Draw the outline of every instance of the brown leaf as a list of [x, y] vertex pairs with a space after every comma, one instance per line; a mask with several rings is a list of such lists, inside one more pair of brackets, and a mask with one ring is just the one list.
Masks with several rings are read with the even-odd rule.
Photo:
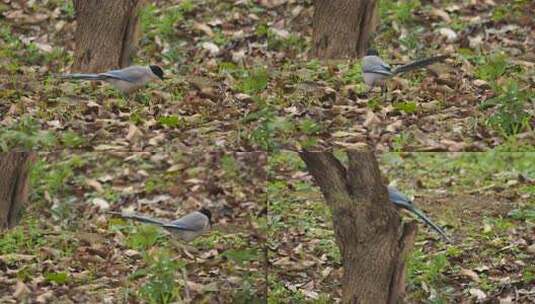
[[431, 13], [431, 15], [436, 16], [440, 18], [447, 23], [449, 23], [451, 22], [451, 18], [450, 18], [448, 13], [446, 11], [436, 8], [432, 8]]
[[22, 281], [18, 280], [16, 286], [15, 285], [15, 290], [13, 294], [13, 297], [20, 301], [21, 301], [26, 298], [30, 293], [31, 292], [29, 288]]
[[193, 29], [198, 30], [206, 34], [207, 36], [212, 37], [214, 36], [214, 34], [210, 26], [204, 23], [194, 22], [193, 27]]
[[480, 282], [480, 279], [477, 273], [469, 269], [461, 268], [460, 272], [459, 270], [459, 275], [466, 277], [470, 279], [475, 282]]
[[88, 178], [86, 178], [85, 181], [86, 184], [91, 187], [96, 191], [98, 192], [102, 192], [103, 191], [103, 187], [101, 183], [94, 179]]

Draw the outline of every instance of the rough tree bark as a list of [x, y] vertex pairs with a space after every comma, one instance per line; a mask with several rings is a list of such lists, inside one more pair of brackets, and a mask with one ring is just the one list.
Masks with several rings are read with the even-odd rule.
[[35, 158], [34, 152], [11, 152], [4, 154], [0, 154], [0, 231], [15, 226], [19, 221], [22, 209], [26, 205], [29, 189], [29, 172], [30, 166]]
[[335, 59], [352, 58], [364, 56], [369, 45], [370, 35], [375, 32], [378, 18], [377, 0], [315, 0], [314, 5], [313, 28], [313, 56], [323, 59]]
[[75, 61], [73, 67], [73, 71], [86, 72], [100, 72], [115, 68], [122, 68], [131, 65], [132, 58], [136, 51], [137, 47], [137, 38], [139, 35], [139, 12], [145, 0], [73, 0], [76, 15], [77, 25], [75, 36]]
[[314, 178], [332, 212], [336, 239], [341, 252], [344, 270], [342, 281], [343, 291], [342, 303], [363, 304], [402, 303], [404, 294], [404, 265], [407, 254], [413, 245], [416, 233], [416, 222], [402, 224], [398, 211], [389, 201], [386, 187], [382, 182], [378, 164], [373, 152], [366, 150], [358, 151], [347, 151], [350, 165], [346, 168], [329, 152], [301, 152], [301, 157], [304, 161], [310, 173]]

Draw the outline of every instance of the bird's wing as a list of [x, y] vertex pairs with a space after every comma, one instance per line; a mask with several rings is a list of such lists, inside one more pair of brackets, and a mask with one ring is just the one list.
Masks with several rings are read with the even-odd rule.
[[410, 199], [404, 194], [395, 188], [391, 186], [388, 186], [387, 188], [389, 196], [390, 201], [395, 204], [397, 205], [401, 205], [401, 207], [405, 207], [407, 205], [411, 205], [412, 203]]
[[97, 74], [104, 77], [114, 79], [121, 80], [133, 83], [137, 82], [141, 79], [145, 77], [147, 73], [146, 67], [138, 66], [132, 66], [123, 69], [117, 70], [113, 70], [103, 73]]
[[205, 229], [209, 225], [209, 221], [207, 216], [200, 212], [196, 211], [191, 213], [190, 213], [179, 219], [167, 224], [163, 225], [164, 228], [177, 229], [189, 231], [201, 231]]
[[393, 71], [393, 74], [397, 74], [402, 73], [421, 68], [425, 67], [439, 61], [441, 61], [449, 57], [448, 55], [440, 55], [442, 56], [437, 56], [424, 59], [415, 61], [398, 67]]
[[362, 72], [365, 73], [373, 73], [388, 76], [392, 75], [391, 69], [389, 65], [383, 61], [380, 57], [376, 56], [365, 56], [362, 60]]

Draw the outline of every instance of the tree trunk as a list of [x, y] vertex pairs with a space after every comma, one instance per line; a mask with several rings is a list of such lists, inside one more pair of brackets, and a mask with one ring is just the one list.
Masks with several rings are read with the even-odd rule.
[[342, 255], [344, 274], [342, 279], [343, 293], [342, 303], [363, 304], [401, 303], [404, 295], [404, 261], [414, 242], [417, 225], [413, 222], [403, 225], [397, 209], [390, 203], [386, 187], [383, 183], [376, 158], [371, 151], [354, 151], [347, 151], [350, 165], [346, 168], [329, 152], [301, 152], [301, 156], [311, 174], [314, 178], [332, 212], [336, 239]]
[[323, 59], [335, 59], [352, 58], [364, 56], [369, 46], [369, 40], [372, 33], [374, 33], [377, 23], [377, 0], [315, 0], [314, 5], [313, 28], [313, 56]]
[[137, 38], [139, 35], [139, 12], [145, 0], [73, 0], [76, 13], [77, 26], [75, 36], [75, 61], [73, 66], [73, 70], [83, 72], [101, 72], [116, 68], [122, 68], [131, 65], [132, 58], [135, 54], [137, 47]]
[[29, 174], [30, 166], [35, 158], [35, 154], [31, 152], [9, 152], [11, 153], [0, 154], [0, 231], [15, 226], [18, 222], [20, 218], [22, 209], [26, 205], [29, 189]]

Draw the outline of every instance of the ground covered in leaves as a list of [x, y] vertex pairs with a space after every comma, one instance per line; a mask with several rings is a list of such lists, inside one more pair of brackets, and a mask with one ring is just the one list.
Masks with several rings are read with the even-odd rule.
[[[392, 184], [405, 193], [438, 224], [444, 227], [453, 240], [452, 245], [441, 242], [439, 236], [420, 224], [416, 244], [409, 258], [407, 272], [408, 303], [533, 303], [535, 299], [535, 173], [532, 165], [535, 160], [535, 153], [501, 153], [487, 152], [454, 154], [436, 153], [385, 153], [380, 160], [381, 170]], [[269, 303], [334, 303], [340, 299], [342, 271], [341, 256], [334, 239], [330, 211], [299, 157], [292, 152], [274, 154], [269, 160], [269, 239]], [[344, 153], [337, 153], [340, 158], [344, 159]]]
[[[123, 153], [56, 153], [40, 155], [31, 175], [33, 189], [30, 198], [31, 203], [21, 224], [0, 237], [0, 303], [19, 303], [27, 299], [39, 303], [132, 303], [143, 301], [149, 303], [169, 303], [173, 301], [201, 303], [263, 303], [266, 295], [265, 261], [266, 189], [266, 155], [262, 153]], [[159, 218], [175, 219], [202, 206], [212, 210], [214, 224], [212, 232], [188, 244], [176, 242], [155, 226], [139, 224], [109, 215], [106, 211], [129, 210]]]
[[529, 0], [507, 1], [496, 0], [450, 1], [380, 1], [380, 24], [375, 44], [386, 61], [396, 64], [439, 53], [452, 55], [445, 62], [391, 81], [389, 94], [384, 98], [376, 94], [366, 95], [358, 61], [318, 61], [309, 57], [311, 35], [312, 1], [263, 0], [259, 1], [154, 1], [144, 9], [141, 18], [142, 33], [137, 61], [141, 64], [156, 63], [163, 66], [170, 79], [144, 90], [132, 98], [126, 99], [107, 87], [81, 82], [64, 82], [54, 78], [55, 74], [67, 72], [72, 61], [75, 20], [71, 1], [50, 0], [45, 2], [12, 0], [0, 3], [0, 99], [0, 146], [3, 151], [15, 147], [53, 150], [78, 148], [96, 150], [160, 151], [169, 147], [217, 146], [238, 150], [261, 150], [282, 148], [338, 146], [349, 147], [360, 142], [374, 143], [379, 150], [429, 150], [438, 151], [483, 150], [493, 147], [509, 150], [528, 149], [534, 144], [535, 24], [535, 4]]
[[[436, 54], [451, 55], [445, 62], [391, 80], [386, 98], [376, 93], [366, 94], [358, 60], [319, 61], [310, 57], [312, 0], [154, 0], [142, 11], [140, 46], [136, 64], [161, 64], [168, 78], [126, 99], [105, 84], [61, 81], [53, 76], [69, 71], [73, 59], [75, 20], [72, 1], [54, 0], [42, 1], [4, 0], [0, 2], [0, 150], [25, 149], [40, 150], [39, 161], [33, 169], [31, 204], [20, 226], [0, 238], [0, 302], [17, 303], [28, 297], [38, 302], [133, 302], [137, 300], [148, 302], [254, 303], [265, 298], [269, 286], [268, 303], [333, 303], [339, 298], [340, 256], [333, 238], [329, 211], [296, 154], [281, 149], [338, 147], [346, 149], [367, 141], [381, 151], [476, 151], [494, 148], [503, 151], [533, 150], [535, 143], [535, 2], [527, 0], [404, 1], [380, 0], [380, 25], [374, 42], [384, 60], [394, 65]], [[535, 154], [385, 154], [380, 157], [383, 173], [450, 232], [456, 241], [450, 246], [439, 241], [433, 233], [422, 227], [407, 270], [410, 303], [449, 303], [451, 298], [458, 302], [525, 303], [534, 302], [534, 172], [528, 167], [535, 162]], [[104, 211], [133, 210], [169, 220], [201, 206], [215, 209], [215, 231], [189, 245], [172, 242], [161, 230], [108, 216]], [[266, 207], [266, 191], [269, 195], [269, 211]], [[265, 151], [245, 153], [228, 151]]]

